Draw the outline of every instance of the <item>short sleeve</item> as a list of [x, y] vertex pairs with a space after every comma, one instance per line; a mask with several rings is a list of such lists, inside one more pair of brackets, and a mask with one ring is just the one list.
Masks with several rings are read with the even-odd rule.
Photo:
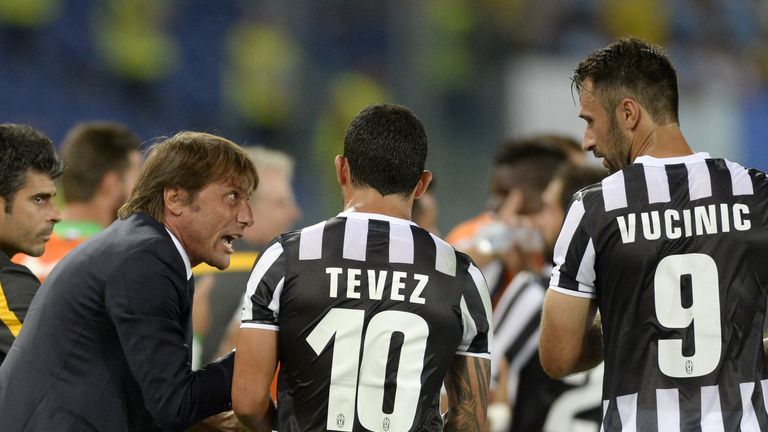
[[241, 316], [241, 327], [248, 328], [259, 328], [279, 330], [280, 299], [285, 279], [285, 260], [283, 247], [279, 241], [274, 241], [260, 256], [253, 269], [247, 283]]
[[554, 249], [554, 265], [550, 282], [550, 289], [569, 295], [588, 298], [596, 298], [595, 283], [595, 251], [593, 241], [586, 229], [585, 222], [585, 208], [582, 200], [578, 199], [573, 201], [566, 216], [564, 223]]
[[487, 284], [484, 277], [478, 268], [470, 263], [466, 280], [466, 285], [463, 291], [460, 303], [463, 330], [462, 339], [456, 354], [481, 357], [490, 359], [490, 355], [493, 343], [491, 302]]

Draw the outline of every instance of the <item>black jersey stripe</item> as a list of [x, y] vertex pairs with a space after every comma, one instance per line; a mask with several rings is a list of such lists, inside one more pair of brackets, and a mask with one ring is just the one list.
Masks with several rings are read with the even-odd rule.
[[647, 206], [649, 202], [649, 194], [645, 176], [645, 171], [642, 164], [631, 164], [623, 170], [623, 177], [627, 206], [633, 209], [641, 208]]

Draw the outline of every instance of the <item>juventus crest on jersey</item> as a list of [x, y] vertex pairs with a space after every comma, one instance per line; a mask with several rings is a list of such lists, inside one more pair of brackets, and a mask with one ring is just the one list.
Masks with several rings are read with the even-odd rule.
[[261, 256], [254, 268], [247, 287], [241, 326], [279, 330], [280, 366], [278, 385], [278, 419], [280, 431], [400, 431], [443, 430], [439, 410], [439, 394], [445, 372], [456, 354], [490, 358], [491, 340], [490, 300], [483, 276], [465, 255], [457, 252], [448, 244], [409, 221], [380, 215], [350, 212], [306, 228], [280, 236]]
[[768, 185], [765, 174], [704, 153], [684, 157], [660, 159], [645, 156], [599, 183], [576, 194], [555, 249], [555, 263], [550, 288], [563, 293], [597, 299], [601, 313], [605, 348], [605, 373], [603, 389], [604, 431], [768, 431], [766, 371], [763, 360], [762, 327], [764, 320], [768, 277]]

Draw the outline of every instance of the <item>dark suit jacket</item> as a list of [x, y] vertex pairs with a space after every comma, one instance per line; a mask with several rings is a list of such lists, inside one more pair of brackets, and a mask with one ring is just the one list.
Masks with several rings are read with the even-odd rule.
[[193, 287], [187, 282], [185, 264], [165, 228], [148, 215], [138, 214], [112, 224], [109, 228], [78, 247], [63, 259], [45, 281], [33, 301], [21, 332], [0, 369], [0, 429], [4, 432], [27, 431], [132, 431], [181, 430], [210, 415], [229, 409], [233, 355], [198, 372], [191, 371], [191, 314]]

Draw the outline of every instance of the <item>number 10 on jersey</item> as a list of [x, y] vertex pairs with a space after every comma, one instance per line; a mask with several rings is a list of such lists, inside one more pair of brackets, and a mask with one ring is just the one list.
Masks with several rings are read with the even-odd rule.
[[[421, 376], [429, 328], [424, 319], [412, 313], [390, 310], [377, 313], [371, 318], [363, 337], [365, 311], [335, 307], [329, 311], [312, 331], [306, 340], [318, 356], [330, 341], [334, 340], [328, 403], [327, 430], [352, 431], [356, 414], [361, 425], [372, 431], [395, 432], [408, 431], [412, 426], [416, 412], [421, 386]], [[395, 395], [392, 413], [383, 413], [384, 387], [391, 340], [394, 332], [402, 333], [403, 341], [398, 363]], [[358, 407], [355, 413], [355, 401]]]

